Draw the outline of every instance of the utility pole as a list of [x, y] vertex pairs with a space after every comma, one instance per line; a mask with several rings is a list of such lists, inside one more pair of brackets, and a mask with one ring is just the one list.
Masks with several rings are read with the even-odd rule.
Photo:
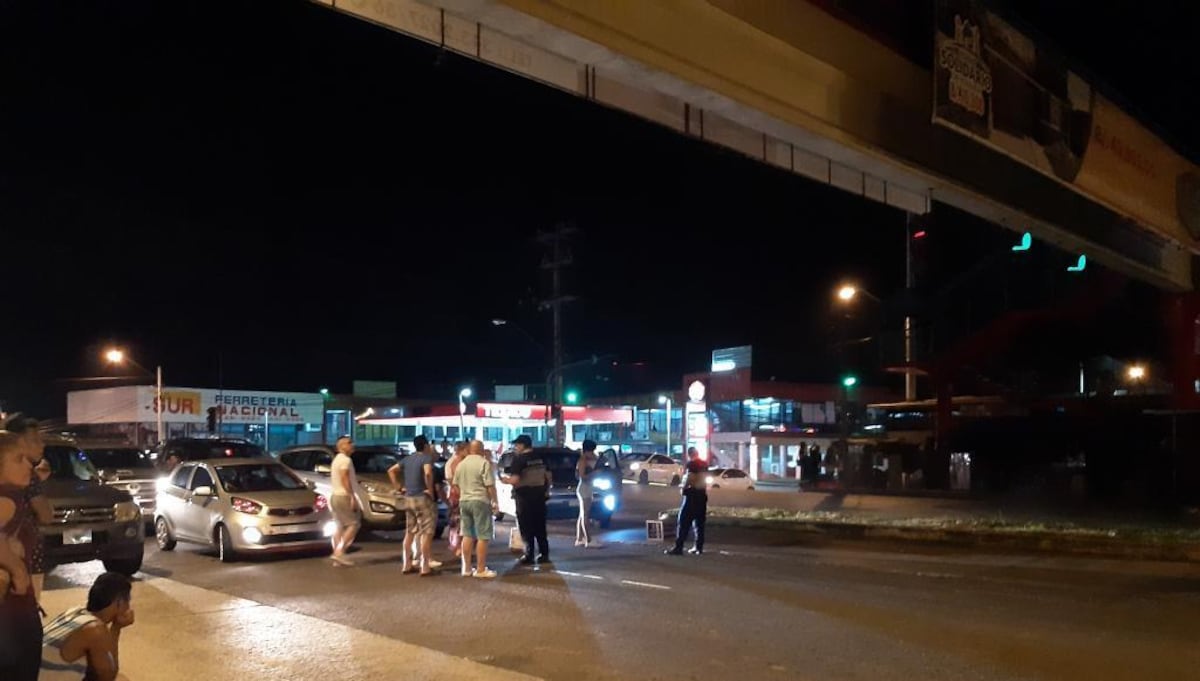
[[[905, 402], [912, 402], [916, 400], [916, 377], [913, 370], [913, 338], [912, 319], [911, 315], [906, 315], [904, 321], [904, 350], [905, 372]], [[915, 283], [912, 247], [913, 236], [912, 225], [912, 214], [906, 211], [906, 287], [909, 297], [909, 301], [911, 305], [911, 296]]]
[[576, 299], [571, 296], [564, 296], [562, 290], [562, 268], [571, 265], [573, 260], [565, 241], [578, 230], [568, 223], [558, 223], [552, 232], [541, 232], [536, 239], [548, 248], [548, 253], [544, 256], [541, 267], [552, 271], [552, 292], [550, 298], [541, 302], [540, 309], [551, 309], [553, 318], [553, 371], [553, 387], [552, 394], [548, 396], [550, 411], [556, 419], [555, 424], [554, 445], [563, 446], [566, 434], [565, 424], [561, 411], [563, 388], [563, 360], [564, 352], [562, 334], [562, 305]]

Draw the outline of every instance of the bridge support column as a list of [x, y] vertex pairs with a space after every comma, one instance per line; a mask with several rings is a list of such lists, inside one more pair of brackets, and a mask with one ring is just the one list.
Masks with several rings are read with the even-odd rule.
[[1166, 316], [1170, 343], [1170, 360], [1169, 375], [1173, 388], [1173, 407], [1177, 409], [1200, 409], [1200, 394], [1197, 390], [1197, 380], [1200, 380], [1200, 293], [1193, 292], [1168, 297]]

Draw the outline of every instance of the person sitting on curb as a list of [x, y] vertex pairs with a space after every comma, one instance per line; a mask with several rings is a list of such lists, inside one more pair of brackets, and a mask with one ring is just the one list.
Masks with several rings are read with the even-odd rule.
[[[62, 670], [83, 673], [82, 681], [113, 681], [118, 678], [119, 664], [119, 644], [121, 631], [134, 623], [134, 612], [131, 606], [131, 578], [119, 573], [107, 572], [98, 577], [90, 588], [86, 606], [69, 610], [57, 616], [44, 626], [42, 671]], [[46, 652], [57, 651], [61, 662]]]

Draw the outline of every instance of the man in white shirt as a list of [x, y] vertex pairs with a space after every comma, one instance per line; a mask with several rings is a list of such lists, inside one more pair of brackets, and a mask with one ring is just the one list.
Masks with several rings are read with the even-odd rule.
[[353, 562], [344, 554], [353, 542], [360, 526], [360, 520], [357, 497], [354, 492], [359, 488], [351, 455], [354, 451], [354, 441], [348, 436], [341, 436], [336, 443], [337, 453], [332, 462], [330, 474], [332, 491], [330, 501], [330, 508], [338, 527], [331, 540], [333, 549], [331, 558], [336, 564], [352, 566]]
[[[460, 527], [462, 534], [462, 545], [461, 574], [465, 577], [472, 576], [484, 579], [494, 578], [497, 574], [486, 566], [488, 545], [494, 534], [493, 517], [498, 510], [494, 474], [490, 463], [486, 457], [482, 442], [474, 439], [469, 445], [468, 456], [461, 460], [456, 468], [452, 481], [453, 488], [459, 493]], [[471, 569], [473, 547], [477, 548], [476, 567]]]

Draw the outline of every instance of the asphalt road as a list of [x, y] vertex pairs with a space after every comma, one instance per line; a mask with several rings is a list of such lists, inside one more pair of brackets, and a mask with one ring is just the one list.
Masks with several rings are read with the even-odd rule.
[[[662, 556], [662, 545], [645, 543], [642, 518], [678, 499], [675, 489], [629, 487], [628, 509], [601, 549], [574, 549], [567, 520], [552, 524], [553, 568], [517, 567], [501, 541], [492, 564], [502, 575], [493, 582], [460, 578], [452, 570], [430, 580], [399, 574], [396, 537], [367, 536], [354, 556], [357, 568], [336, 568], [320, 556], [252, 560], [223, 566], [211, 554], [183, 545], [164, 554], [147, 542], [146, 581], [171, 580], [314, 618], [469, 660], [548, 679], [980, 679], [1198, 679], [1200, 669], [1200, 568], [1193, 565], [976, 554], [959, 551], [865, 551], [860, 548], [807, 546], [777, 537], [727, 530], [711, 537], [706, 556]], [[93, 565], [60, 567], [47, 581], [48, 590], [87, 585], [100, 568]], [[210, 662], [218, 668], [224, 651], [213, 649]]]

